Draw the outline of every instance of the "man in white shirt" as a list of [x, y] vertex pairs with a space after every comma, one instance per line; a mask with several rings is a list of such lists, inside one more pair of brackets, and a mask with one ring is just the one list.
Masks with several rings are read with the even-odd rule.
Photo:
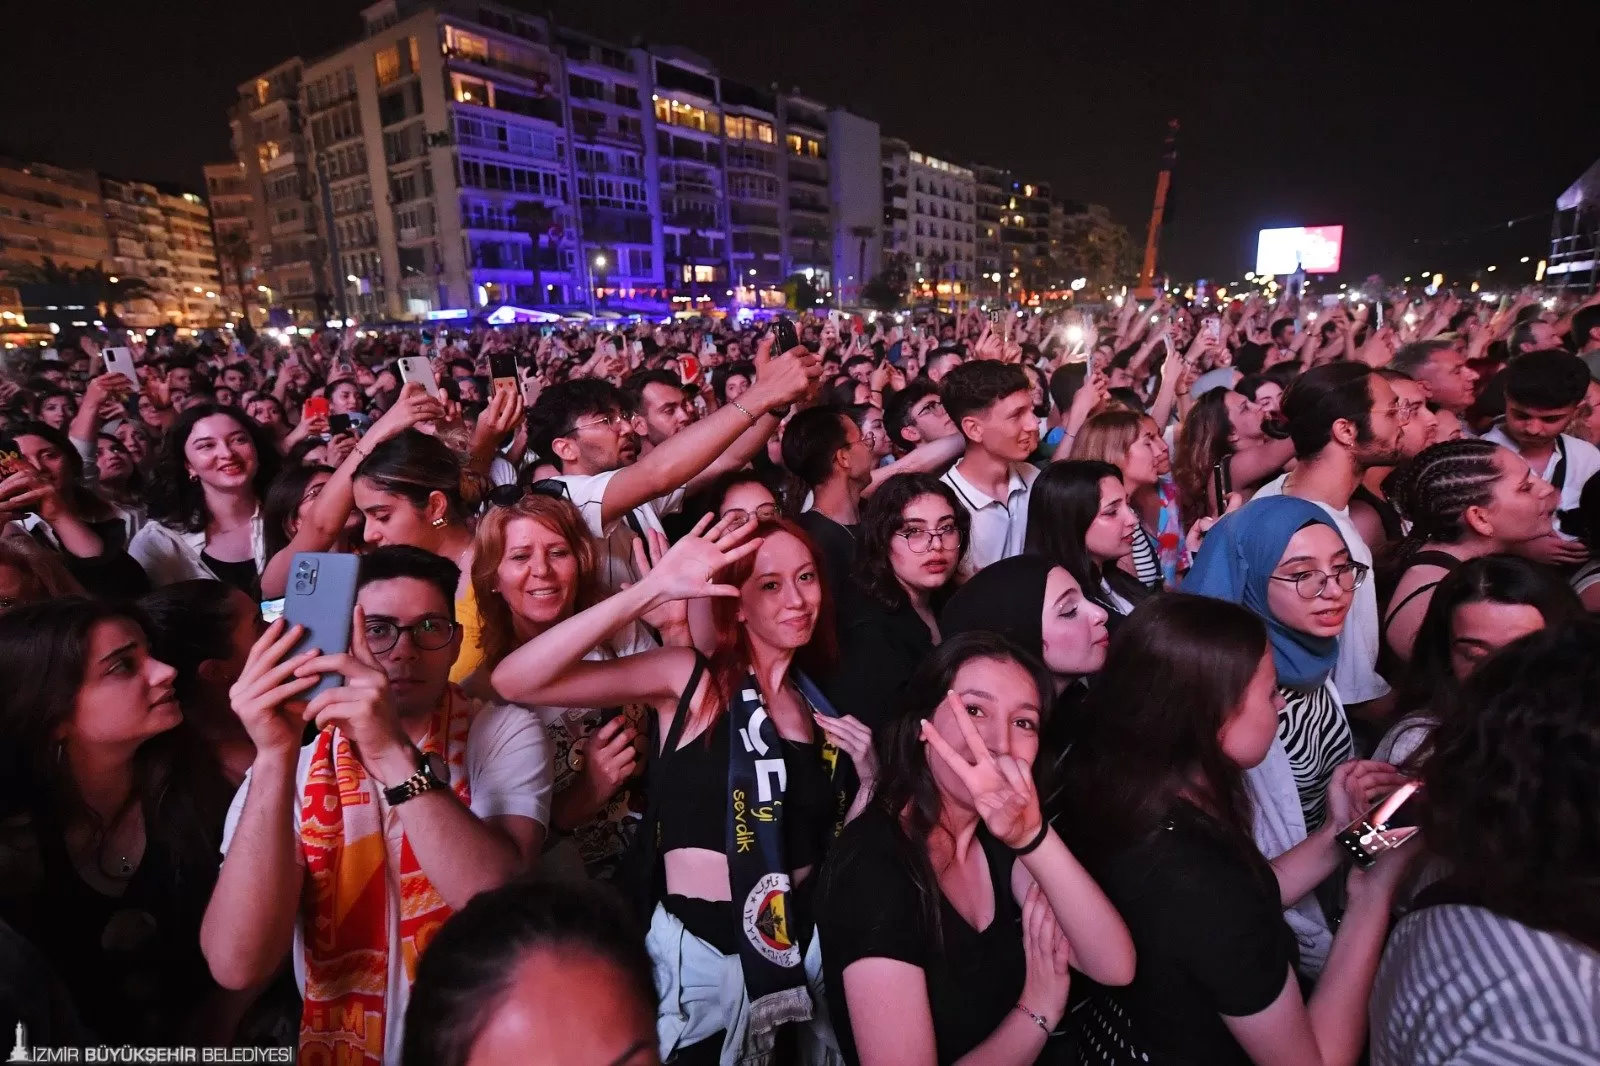
[[1588, 559], [1588, 552], [1574, 536], [1561, 530], [1561, 513], [1577, 510], [1585, 482], [1600, 469], [1600, 448], [1564, 432], [1582, 404], [1590, 380], [1587, 366], [1577, 356], [1555, 349], [1528, 352], [1514, 357], [1505, 370], [1505, 419], [1485, 433], [1483, 438], [1518, 452], [1534, 471], [1557, 489], [1559, 496], [1556, 531], [1525, 546], [1519, 553], [1542, 562], [1560, 566], [1575, 566]]
[[624, 394], [606, 381], [582, 378], [545, 388], [529, 415], [529, 444], [539, 456], [559, 466], [561, 473], [552, 480], [581, 512], [592, 535], [600, 541], [602, 584], [609, 590], [639, 580], [632, 554], [633, 541], [650, 530], [663, 531], [661, 516], [680, 509], [684, 496], [724, 473], [737, 470], [750, 461], [778, 428], [782, 410], [800, 398], [820, 373], [820, 363], [810, 351], [801, 347], [760, 364], [756, 380], [743, 395], [700, 421], [684, 426], [641, 458]]
[[[233, 706], [257, 748], [255, 758], [228, 814], [223, 835], [224, 861], [202, 925], [201, 946], [216, 980], [227, 989], [247, 989], [267, 981], [289, 951], [305, 1003], [299, 1040], [302, 1061], [398, 1064], [405, 1009], [418, 958], [438, 926], [479, 892], [499, 886], [528, 868], [541, 849], [549, 819], [552, 771], [544, 725], [523, 707], [475, 702], [447, 681], [462, 638], [453, 618], [457, 567], [415, 547], [382, 547], [363, 557], [349, 653], [289, 655], [299, 636], [276, 623], [256, 644], [232, 693]], [[302, 704], [307, 690], [325, 673], [344, 680]], [[312, 720], [321, 732], [302, 748], [303, 725]], [[315, 579], [296, 570], [289, 583]]]
[[[1394, 465], [1402, 458], [1405, 409], [1389, 382], [1362, 363], [1340, 362], [1314, 367], [1298, 377], [1283, 396], [1281, 411], [1295, 447], [1297, 463], [1293, 471], [1261, 487], [1254, 498], [1286, 494], [1321, 505], [1335, 522], [1355, 562], [1371, 567], [1374, 555], [1350, 517], [1350, 500], [1368, 467]], [[1381, 639], [1375, 584], [1370, 575], [1358, 589], [1340, 637], [1338, 659], [1332, 678], [1342, 703], [1348, 708], [1387, 697], [1391, 688], [1376, 669]]]
[[1022, 554], [1027, 529], [1029, 497], [1039, 471], [1027, 461], [1039, 445], [1039, 422], [1033, 411], [1029, 378], [1019, 366], [988, 360], [978, 360], [958, 365], [947, 374], [941, 388], [944, 407], [966, 441], [963, 456], [941, 479], [951, 487], [971, 515], [970, 539], [962, 566], [969, 574], [1005, 557]]

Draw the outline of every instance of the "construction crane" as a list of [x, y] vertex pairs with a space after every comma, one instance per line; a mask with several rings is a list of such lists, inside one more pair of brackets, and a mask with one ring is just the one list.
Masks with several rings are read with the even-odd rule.
[[1158, 176], [1152, 212], [1150, 217], [1142, 266], [1134, 296], [1140, 300], [1151, 300], [1156, 295], [1153, 283], [1156, 271], [1162, 223], [1173, 170], [1177, 156], [1177, 139], [1179, 124], [1178, 119], [1170, 119], [1164, 143], [1162, 168]]

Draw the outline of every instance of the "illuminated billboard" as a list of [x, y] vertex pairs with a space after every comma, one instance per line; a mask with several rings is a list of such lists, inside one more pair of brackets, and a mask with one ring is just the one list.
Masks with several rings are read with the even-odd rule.
[[1340, 268], [1343, 226], [1314, 226], [1265, 229], [1259, 232], [1255, 269], [1257, 275], [1289, 275], [1302, 268], [1309, 274], [1337, 272]]

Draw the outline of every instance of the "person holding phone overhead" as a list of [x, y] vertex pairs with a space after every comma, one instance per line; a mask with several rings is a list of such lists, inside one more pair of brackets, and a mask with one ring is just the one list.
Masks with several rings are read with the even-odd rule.
[[[298, 1042], [307, 1060], [398, 1064], [414, 961], [437, 926], [483, 890], [499, 887], [528, 868], [539, 853], [549, 819], [550, 765], [543, 727], [521, 707], [472, 700], [447, 679], [462, 637], [453, 617], [457, 570], [449, 561], [413, 547], [381, 547], [362, 557], [348, 649], [296, 649], [304, 633], [277, 620], [256, 643], [231, 693], [233, 706], [255, 745], [255, 758], [230, 808], [222, 839], [223, 863], [199, 935], [212, 974], [224, 988], [245, 989], [266, 981], [290, 951], [305, 1003]], [[327, 674], [341, 681], [304, 704], [303, 698]], [[309, 744], [299, 743], [307, 722], [319, 729]], [[367, 978], [374, 964], [384, 976], [376, 991]]]

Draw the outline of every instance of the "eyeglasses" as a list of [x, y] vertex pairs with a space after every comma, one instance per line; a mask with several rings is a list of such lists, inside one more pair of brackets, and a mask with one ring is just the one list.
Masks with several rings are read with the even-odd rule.
[[1334, 568], [1332, 572], [1313, 570], [1287, 576], [1270, 575], [1271, 580], [1293, 583], [1298, 594], [1305, 599], [1312, 600], [1321, 596], [1330, 580], [1335, 582], [1338, 588], [1345, 592], [1352, 592], [1363, 583], [1370, 569], [1366, 564], [1351, 562]]
[[913, 416], [918, 418], [927, 416], [936, 413], [942, 413], [944, 410], [944, 406], [941, 400], [934, 400], [934, 401], [918, 409], [913, 411]]
[[403, 626], [393, 622], [381, 620], [371, 620], [367, 622], [365, 631], [369, 649], [376, 654], [386, 653], [396, 646], [402, 633], [408, 633], [414, 645], [421, 650], [439, 650], [449, 646], [456, 629], [457, 624], [439, 616], [430, 616], [410, 625]]
[[626, 417], [620, 414], [608, 414], [590, 422], [580, 423], [575, 423], [572, 428], [572, 432], [588, 428], [619, 426], [628, 423]]
[[958, 547], [960, 543], [960, 531], [954, 526], [942, 526], [934, 530], [922, 528], [897, 531], [894, 535], [904, 539], [909, 550], [916, 554], [922, 554], [931, 550], [936, 542], [942, 549], [947, 539], [951, 539]]
[[753, 519], [759, 522], [767, 522], [774, 521], [778, 515], [777, 505], [760, 505], [752, 511], [738, 508], [731, 508], [723, 511], [720, 516], [722, 520], [730, 521], [729, 529], [738, 529]]
[[1397, 404], [1395, 412], [1397, 420], [1402, 423], [1408, 422], [1424, 405], [1424, 401], [1413, 401], [1411, 402], [1401, 402]]

